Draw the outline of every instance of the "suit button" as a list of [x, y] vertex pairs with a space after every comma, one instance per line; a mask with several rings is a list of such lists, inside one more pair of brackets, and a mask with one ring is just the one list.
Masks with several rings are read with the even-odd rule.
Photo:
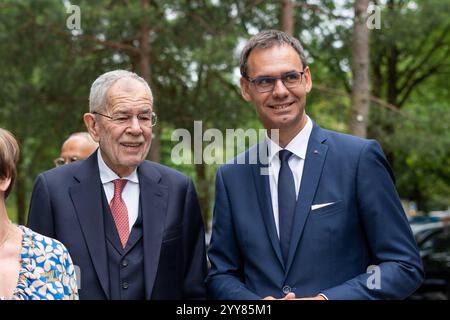
[[286, 294], [290, 293], [292, 290], [290, 286], [286, 285], [282, 288], [283, 293]]
[[127, 260], [123, 260], [122, 263], [122, 267], [127, 267], [128, 265], [128, 261]]
[[127, 282], [123, 282], [122, 285], [122, 289], [128, 289], [128, 285], [129, 286]]

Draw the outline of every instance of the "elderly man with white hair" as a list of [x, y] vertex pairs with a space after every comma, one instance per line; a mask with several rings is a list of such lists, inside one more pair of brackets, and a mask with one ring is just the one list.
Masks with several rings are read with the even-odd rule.
[[133, 73], [122, 70], [116, 70], [102, 75], [93, 82], [90, 93], [89, 112], [83, 115], [88, 132], [99, 145], [99, 149], [87, 159], [52, 169], [39, 175], [35, 183], [30, 204], [29, 226], [41, 233], [59, 240], [68, 248], [75, 265], [79, 266], [80, 299], [201, 299], [205, 297], [204, 279], [206, 274], [206, 260], [203, 224], [195, 189], [191, 178], [165, 166], [145, 160], [152, 140], [152, 128], [156, 123], [156, 116], [153, 110], [153, 95], [145, 80]]

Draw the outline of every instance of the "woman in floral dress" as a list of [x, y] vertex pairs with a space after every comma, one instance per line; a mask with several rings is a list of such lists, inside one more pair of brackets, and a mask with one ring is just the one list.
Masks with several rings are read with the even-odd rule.
[[4, 129], [0, 128], [0, 300], [10, 299], [15, 300], [38, 300], [42, 299], [49, 300], [57, 300], [61, 299], [68, 300], [78, 299], [77, 286], [74, 267], [67, 249], [58, 241], [41, 235], [23, 226], [16, 226], [10, 222], [7, 213], [5, 201], [10, 192], [16, 176], [16, 166], [19, 155], [19, 149], [16, 141], [11, 133]]

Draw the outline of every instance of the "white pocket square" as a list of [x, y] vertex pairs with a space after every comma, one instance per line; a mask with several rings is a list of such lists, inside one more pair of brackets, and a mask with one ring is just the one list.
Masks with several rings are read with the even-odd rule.
[[328, 206], [333, 204], [336, 202], [329, 202], [331, 203], [316, 204], [311, 206], [311, 210], [313, 211], [314, 210]]

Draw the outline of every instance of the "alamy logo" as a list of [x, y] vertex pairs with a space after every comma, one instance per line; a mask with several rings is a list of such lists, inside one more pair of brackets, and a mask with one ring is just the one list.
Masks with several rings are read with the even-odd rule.
[[377, 29], [377, 30], [381, 29], [381, 10], [379, 6], [371, 5], [373, 6], [369, 6], [367, 10], [367, 14], [369, 14], [366, 23], [366, 25], [369, 30]]
[[69, 30], [75, 30], [80, 31], [81, 29], [81, 11], [79, 6], [75, 5], [68, 5], [66, 10], [67, 14], [71, 14], [70, 15], [66, 20], [66, 25]]
[[[178, 142], [172, 149], [171, 154], [171, 159], [173, 163], [178, 165], [183, 164], [223, 164], [228, 159], [236, 158], [236, 152], [241, 153], [248, 147], [257, 145], [257, 149], [248, 158], [244, 157], [239, 157], [235, 159], [237, 164], [254, 164], [259, 163], [266, 166], [262, 172], [264, 175], [268, 174], [266, 171], [268, 163], [268, 147], [264, 144], [257, 143], [265, 139], [266, 134], [266, 130], [249, 129], [245, 130], [240, 128], [234, 129], [227, 129], [223, 132], [215, 128], [210, 128], [203, 132], [203, 121], [194, 121], [194, 129], [192, 133], [187, 129], [181, 128], [174, 130], [171, 136], [171, 141]], [[279, 129], [270, 129], [270, 138], [274, 143], [279, 145]]]
[[367, 279], [367, 287], [372, 290], [375, 289], [381, 289], [381, 271], [379, 266], [375, 265], [369, 265], [367, 269], [367, 274], [371, 274]]

